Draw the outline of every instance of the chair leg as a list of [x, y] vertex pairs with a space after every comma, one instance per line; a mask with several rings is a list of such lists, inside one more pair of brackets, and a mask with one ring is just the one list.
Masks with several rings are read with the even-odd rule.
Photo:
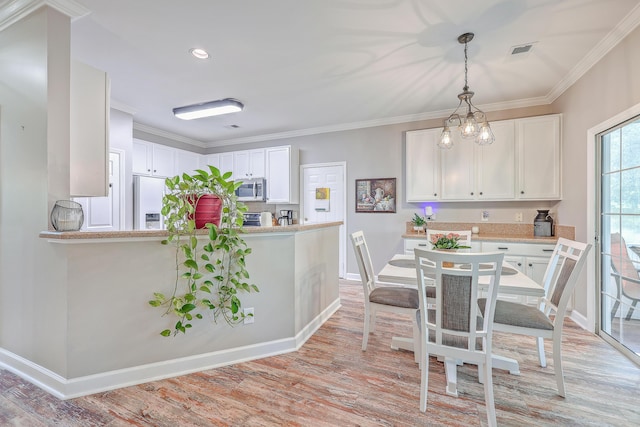
[[630, 320], [638, 302], [638, 300], [634, 300], [628, 311], [626, 318], [625, 318], [627, 321]]
[[429, 356], [425, 346], [421, 344], [421, 355], [420, 360], [421, 374], [420, 397], [420, 409], [422, 412], [426, 412], [427, 404], [428, 386]]
[[458, 397], [457, 386], [457, 361], [454, 359], [446, 357], [444, 362], [445, 368], [445, 374], [447, 383], [446, 386], [446, 393], [453, 396]]
[[487, 414], [488, 424], [490, 427], [497, 426], [494, 397], [493, 391], [492, 374], [492, 367], [491, 356], [489, 355], [483, 365], [483, 369], [485, 379], [484, 382], [485, 402]]
[[415, 314], [412, 321], [413, 334], [413, 338], [414, 360], [416, 363], [420, 364], [421, 358], [421, 337], [420, 330], [417, 323]]
[[611, 311], [611, 319], [613, 319], [614, 318], [620, 304], [619, 300], [616, 300]]
[[371, 314], [368, 305], [365, 305], [364, 320], [363, 330], [362, 345], [362, 351], [366, 351], [368, 341], [369, 331], [369, 327], [371, 319]]
[[560, 333], [555, 333], [553, 337], [553, 350], [554, 368], [557, 384], [558, 389], [558, 393], [561, 397], [565, 397], [565, 388], [563, 372], [562, 364], [561, 349], [562, 338]]
[[545, 367], [547, 366], [546, 361], [544, 346], [544, 340], [541, 336], [536, 338], [537, 342], [537, 345], [538, 355], [540, 363], [540, 366], [544, 368]]

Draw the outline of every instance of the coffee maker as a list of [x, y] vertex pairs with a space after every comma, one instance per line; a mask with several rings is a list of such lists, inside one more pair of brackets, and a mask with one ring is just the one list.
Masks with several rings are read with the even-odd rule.
[[291, 210], [280, 210], [280, 216], [278, 219], [278, 224], [282, 226], [285, 225], [289, 225], [293, 224], [293, 211]]

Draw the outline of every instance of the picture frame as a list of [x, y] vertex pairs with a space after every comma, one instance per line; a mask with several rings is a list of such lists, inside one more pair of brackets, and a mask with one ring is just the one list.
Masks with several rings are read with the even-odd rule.
[[396, 178], [376, 178], [372, 179], [355, 179], [356, 186], [355, 197], [355, 209], [356, 213], [395, 213], [397, 196], [396, 189]]

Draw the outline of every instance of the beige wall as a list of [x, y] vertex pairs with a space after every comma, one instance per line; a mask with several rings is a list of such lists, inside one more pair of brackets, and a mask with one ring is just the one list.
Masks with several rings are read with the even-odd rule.
[[[594, 215], [595, 205], [588, 205], [587, 197], [588, 170], [594, 168], [595, 164], [588, 164], [587, 155], [589, 151], [595, 152], [595, 141], [587, 139], [587, 130], [624, 111], [640, 102], [640, 29], [636, 29], [620, 43], [552, 104], [554, 112], [561, 112], [563, 116], [563, 174], [564, 198], [557, 208], [559, 216], [563, 217], [563, 223], [570, 223], [576, 226], [576, 240], [593, 243], [596, 230], [587, 228], [587, 215]], [[580, 281], [575, 292], [574, 308], [586, 317], [587, 312], [595, 307], [588, 308], [586, 279]], [[589, 292], [595, 292], [592, 287]]]

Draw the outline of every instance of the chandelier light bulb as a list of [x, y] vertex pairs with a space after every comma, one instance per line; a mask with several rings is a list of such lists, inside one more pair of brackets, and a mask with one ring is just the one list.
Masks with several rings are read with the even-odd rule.
[[488, 145], [494, 143], [495, 137], [488, 123], [489, 122], [484, 121], [480, 126], [480, 130], [476, 139], [476, 143], [480, 145]]
[[472, 138], [478, 135], [479, 131], [478, 125], [472, 113], [469, 113], [459, 127], [461, 134], [462, 138]]
[[440, 148], [447, 149], [451, 149], [453, 145], [452, 137], [451, 136], [451, 132], [448, 126], [445, 126], [441, 134], [440, 141], [439, 139], [438, 145]]

